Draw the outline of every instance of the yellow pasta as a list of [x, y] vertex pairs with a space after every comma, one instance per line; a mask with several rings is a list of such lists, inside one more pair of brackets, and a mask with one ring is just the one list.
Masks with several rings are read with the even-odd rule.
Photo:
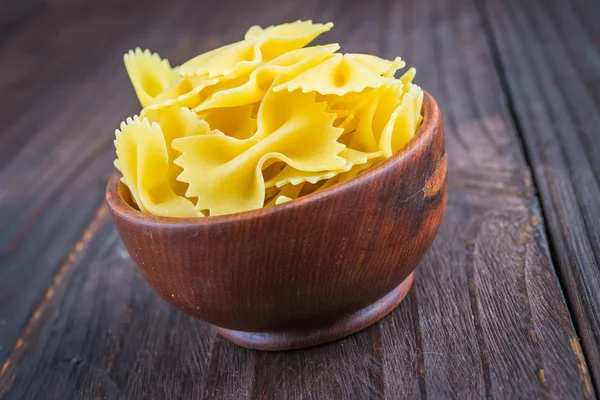
[[260, 45], [260, 49], [264, 60], [270, 60], [289, 51], [301, 48], [307, 45], [317, 37], [323, 33], [328, 31], [333, 27], [333, 23], [321, 24], [313, 24], [311, 20], [303, 21], [298, 20], [294, 22], [268, 27], [259, 32], [255, 27], [254, 32], [254, 36], [251, 40], [256, 40]]
[[[326, 96], [319, 96], [321, 101], [327, 101], [330, 111], [336, 113], [337, 118], [334, 124], [337, 127], [344, 129], [344, 133], [351, 133], [355, 131], [358, 120], [357, 114], [367, 105], [366, 96], [362, 93], [349, 93], [343, 96], [328, 95]], [[349, 144], [345, 142], [350, 139], [349, 135], [346, 135], [344, 144]]]
[[338, 44], [312, 47], [292, 51], [282, 55], [268, 62], [254, 70], [247, 81], [241, 85], [228, 89], [215, 92], [210, 98], [195, 108], [197, 112], [211, 108], [224, 107], [230, 107], [258, 102], [262, 99], [276, 77], [279, 77], [279, 81], [283, 81], [291, 79], [307, 69], [318, 64], [340, 48]]
[[294, 199], [296, 197], [288, 197], [284, 195], [279, 195], [275, 200], [275, 205], [277, 205], [285, 203]]
[[201, 120], [197, 115], [186, 108], [178, 107], [167, 107], [160, 111], [152, 110], [148, 110], [142, 115], [149, 120], [149, 122], [158, 124], [161, 128], [164, 138], [168, 156], [168, 171], [169, 183], [171, 187], [178, 196], [184, 196], [188, 185], [177, 180], [178, 175], [182, 172], [182, 168], [173, 163], [178, 154], [171, 146], [172, 141], [178, 137], [182, 137], [206, 134], [211, 130], [211, 126], [205, 120]]
[[140, 120], [139, 117], [133, 117], [122, 123], [120, 129], [115, 132], [116, 137], [115, 144], [119, 162], [117, 164], [123, 177], [123, 181], [127, 185], [140, 209], [154, 215], [174, 217], [196, 217], [203, 215], [195, 210], [193, 203], [184, 197], [176, 195], [169, 183], [168, 172], [168, 153], [161, 127], [156, 123], [151, 124], [147, 119]]
[[379, 148], [385, 157], [389, 157], [402, 148], [411, 140], [415, 133], [422, 102], [422, 92], [418, 86], [412, 85], [408, 92], [403, 95], [401, 103], [392, 113], [379, 139]]
[[386, 77], [393, 77], [396, 71], [401, 68], [405, 67], [405, 63], [400, 57], [396, 57], [393, 61], [386, 60], [373, 55], [363, 54], [346, 54], [345, 57], [352, 59], [362, 64], [378, 75]]
[[337, 183], [341, 183], [353, 178], [362, 172], [369, 169], [371, 167], [376, 163], [376, 159], [372, 159], [363, 164], [354, 165], [352, 169], [346, 172], [342, 173], [337, 176]]
[[175, 106], [179, 106], [189, 108], [196, 108], [203, 100], [209, 96], [208, 90], [221, 81], [221, 78], [209, 78], [205, 76], [193, 85], [187, 77], [181, 77], [176, 81], [162, 93], [153, 99], [144, 110], [157, 110], [164, 107]]
[[272, 186], [281, 187], [288, 184], [297, 185], [304, 182], [308, 182], [314, 184], [320, 181], [332, 178], [337, 175], [351, 170], [356, 165], [367, 163], [370, 160], [382, 156], [381, 152], [366, 153], [347, 148], [338, 155], [346, 160], [343, 168], [336, 170], [314, 171], [311, 172], [299, 170], [289, 165], [284, 168], [279, 174], [265, 183], [267, 188]]
[[314, 102], [315, 95], [293, 92], [268, 92], [259, 110], [257, 133], [251, 138], [244, 140], [218, 135], [205, 135], [176, 139], [172, 145], [183, 154], [175, 162], [185, 170], [178, 178], [190, 185], [186, 196], [198, 197], [197, 209], [209, 209], [211, 215], [219, 215], [263, 207], [265, 188], [262, 172], [263, 165], [270, 159], [277, 159], [300, 170], [309, 171], [318, 171], [326, 169], [338, 169], [344, 166], [346, 161], [338, 155], [345, 147], [336, 141], [342, 132], [332, 125], [334, 116], [325, 112], [326, 104]]
[[416, 121], [415, 126], [415, 132], [413, 132], [413, 137], [420, 127], [421, 123], [423, 119], [421, 112], [423, 101], [424, 94], [422, 90], [419, 86], [411, 84], [411, 88], [410, 89], [413, 95], [414, 100], [413, 104], [413, 108], [414, 120]]
[[279, 191], [265, 206], [270, 206], [282, 204], [286, 202], [294, 199], [299, 197], [301, 192], [304, 187], [304, 183], [297, 185], [288, 184], [282, 187]]
[[185, 75], [207, 75], [211, 77], [243, 74], [254, 69], [262, 61], [268, 61], [289, 51], [304, 47], [322, 33], [330, 30], [333, 24], [314, 24], [310, 21], [299, 21], [292, 23], [264, 29], [257, 27], [250, 28], [254, 33], [244, 40], [214, 50], [196, 57], [183, 64], [178, 71]]
[[416, 71], [411, 67], [398, 78], [393, 77], [406, 64], [399, 57], [389, 60], [366, 54], [340, 54], [338, 44], [305, 47], [320, 34], [332, 28], [332, 24], [315, 24], [309, 20], [262, 28], [253, 25], [242, 40], [202, 54], [175, 68], [155, 54], [137, 48], [124, 55], [125, 66], [142, 107], [140, 117], [128, 118], [115, 133], [116, 159], [114, 163], [131, 195], [130, 199], [140, 211], [158, 216], [179, 217], [214, 216], [279, 205], [310, 194], [321, 192], [351, 179], [401, 150], [416, 134], [422, 122], [423, 91], [413, 83]]
[[247, 71], [257, 65], [261, 60], [261, 53], [255, 54], [255, 42], [247, 41], [242, 41], [224, 46], [198, 56], [181, 65], [180, 72], [184, 75], [198, 75], [196, 76], [208, 75], [209, 77], [224, 76], [234, 73], [240, 74]]
[[[353, 178], [362, 172], [370, 168], [376, 163], [377, 159], [371, 159], [367, 161], [368, 162], [353, 165], [351, 169], [347, 171], [338, 174], [324, 181], [317, 182], [315, 190], [311, 190], [305, 191], [308, 183], [301, 184], [298, 186], [302, 186], [302, 194], [304, 195], [312, 193], [317, 193], [329, 188], [339, 183], [341, 183]], [[287, 184], [284, 188], [288, 186]]]
[[405, 93], [410, 89], [410, 85], [412, 82], [416, 74], [416, 69], [411, 67], [399, 78], [403, 85], [403, 92]]
[[248, 104], [230, 108], [215, 108], [199, 112], [198, 116], [208, 123], [211, 128], [218, 130], [231, 137], [239, 139], [246, 139], [252, 136], [256, 132], [257, 122], [256, 117], [253, 116], [254, 104]]
[[178, 79], [178, 75], [176, 71], [171, 68], [167, 59], [162, 60], [157, 53], [152, 53], [148, 50], [142, 51], [139, 47], [124, 54], [124, 63], [129, 76], [137, 96], [142, 106], [145, 107], [151, 103], [153, 99]]
[[372, 90], [364, 95], [364, 100], [357, 114], [357, 119], [355, 131], [349, 143], [350, 147], [365, 152], [372, 152], [380, 150], [378, 146], [378, 140], [386, 122], [388, 121], [390, 113], [394, 110], [399, 102], [399, 98], [401, 94], [402, 86], [396, 83], [381, 87], [377, 90]]
[[376, 88], [380, 87], [385, 83], [391, 82], [391, 78], [382, 77], [364, 65], [353, 58], [341, 54], [337, 54], [318, 65], [305, 71], [295, 78], [274, 88], [275, 91], [287, 90], [289, 91], [300, 90], [303, 92], [316, 92], [324, 95], [331, 94], [342, 96], [350, 92], [361, 92], [368, 88]]

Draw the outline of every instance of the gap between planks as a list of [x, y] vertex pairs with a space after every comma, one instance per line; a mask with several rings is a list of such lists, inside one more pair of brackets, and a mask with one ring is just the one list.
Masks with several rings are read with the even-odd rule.
[[[497, 73], [511, 121], [514, 125], [515, 131], [519, 139], [519, 144], [526, 164], [531, 172], [531, 183], [536, 194], [540, 193], [538, 179], [534, 173], [534, 166], [531, 161], [531, 157], [524, 140], [524, 131], [516, 111], [514, 101], [512, 96], [496, 39], [490, 23], [490, 17], [484, 5], [478, 0], [473, 0], [474, 6], [479, 16], [486, 41], [492, 58], [493, 65]], [[562, 296], [567, 308], [575, 334], [580, 338], [580, 330], [573, 317], [573, 304], [566, 294], [563, 277], [557, 263], [558, 258], [553, 244], [556, 239], [545, 223], [541, 228], [548, 239], [548, 246], [550, 261], [557, 278]], [[597, 392], [596, 384], [592, 380], [587, 368], [588, 360], [585, 349], [576, 338], [570, 338], [570, 346], [578, 362], [580, 375], [584, 383], [586, 392], [590, 395]], [[546, 210], [540, 201], [539, 208], [543, 222], [548, 220]], [[541, 381], [545, 381], [545, 377], [542, 369], [538, 377]]]
[[[94, 235], [105, 221], [108, 214], [108, 209], [103, 199], [94, 215], [78, 240], [57, 272], [51, 284], [46, 291], [42, 299], [29, 319], [24, 330], [15, 343], [14, 347], [10, 351], [6, 360], [0, 369], [0, 396], [4, 394], [10, 389], [18, 371], [18, 367], [14, 366], [10, 368], [13, 360], [40, 318], [50, 300], [52, 300], [56, 292], [57, 287], [62, 283], [65, 277], [77, 264], [76, 262]], [[7, 371], [15, 369], [8, 381], [4, 377]]]

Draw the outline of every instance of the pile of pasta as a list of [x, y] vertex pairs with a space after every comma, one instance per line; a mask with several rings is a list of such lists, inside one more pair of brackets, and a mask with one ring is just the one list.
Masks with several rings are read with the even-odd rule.
[[421, 123], [422, 90], [412, 83], [416, 69], [410, 68], [399, 78], [394, 78], [395, 72], [406, 65], [401, 59], [389, 60], [366, 54], [340, 54], [338, 44], [305, 47], [319, 35], [331, 29], [333, 24], [318, 24], [306, 20], [264, 28], [252, 26], [242, 41], [224, 46], [200, 55], [175, 68], [157, 54], [137, 48], [124, 55], [125, 66], [143, 109], [139, 115], [124, 121], [116, 132], [116, 166], [136, 205], [143, 212], [159, 216], [178, 217], [202, 217], [235, 213], [280, 204], [348, 180], [402, 149], [416, 133]]

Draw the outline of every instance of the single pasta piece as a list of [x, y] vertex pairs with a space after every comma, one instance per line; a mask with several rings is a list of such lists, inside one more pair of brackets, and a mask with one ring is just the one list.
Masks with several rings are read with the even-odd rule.
[[255, 35], [239, 42], [228, 45], [198, 56], [183, 64], [178, 71], [184, 75], [206, 75], [210, 77], [234, 75], [238, 76], [252, 70], [262, 61], [267, 61], [290, 51], [304, 47], [321, 34], [331, 29], [334, 24], [314, 24], [310, 21], [298, 21], [293, 23], [272, 27], [259, 31], [255, 28]]
[[403, 89], [403, 93], [405, 93], [410, 89], [410, 85], [412, 82], [416, 74], [416, 69], [412, 67], [411, 66], [399, 79], [402, 83]]
[[115, 143], [118, 159], [117, 165], [123, 177], [123, 181], [129, 188], [140, 209], [155, 215], [177, 217], [196, 217], [203, 215], [195, 209], [193, 202], [184, 197], [176, 195], [169, 183], [168, 172], [168, 154], [162, 129], [156, 122], [152, 124], [146, 119], [141, 120], [137, 116], [122, 123], [120, 129], [115, 132], [116, 138]]
[[388, 83], [392, 82], [391, 78], [386, 78], [381, 76], [353, 58], [341, 54], [337, 54], [316, 66], [305, 71], [295, 78], [274, 88], [274, 91], [289, 90], [287, 91], [302, 90], [303, 93], [310, 92], [316, 92], [323, 95], [332, 94], [339, 96], [352, 92], [361, 92], [368, 88], [376, 88], [381, 87], [384, 83]]
[[346, 58], [352, 59], [362, 64], [378, 75], [389, 78], [394, 76], [395, 72], [399, 69], [405, 67], [406, 63], [402, 61], [400, 57], [396, 57], [393, 61], [386, 60], [379, 57], [373, 55], [363, 54], [345, 54]]
[[152, 53], [148, 50], [142, 51], [139, 47], [124, 54], [124, 63], [129, 76], [142, 107], [148, 106], [156, 96], [157, 96], [179, 78], [177, 71], [173, 70], [167, 59], [161, 59], [157, 53]]
[[284, 195], [279, 195], [275, 200], [275, 205], [277, 205], [285, 203], [294, 199], [296, 197], [288, 197]]

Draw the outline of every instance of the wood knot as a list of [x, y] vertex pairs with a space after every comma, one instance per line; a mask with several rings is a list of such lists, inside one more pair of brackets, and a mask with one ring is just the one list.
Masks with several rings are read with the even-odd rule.
[[432, 197], [438, 194], [442, 188], [444, 184], [447, 172], [447, 154], [445, 153], [440, 160], [437, 165], [433, 174], [427, 181], [425, 185], [424, 192], [425, 197]]

